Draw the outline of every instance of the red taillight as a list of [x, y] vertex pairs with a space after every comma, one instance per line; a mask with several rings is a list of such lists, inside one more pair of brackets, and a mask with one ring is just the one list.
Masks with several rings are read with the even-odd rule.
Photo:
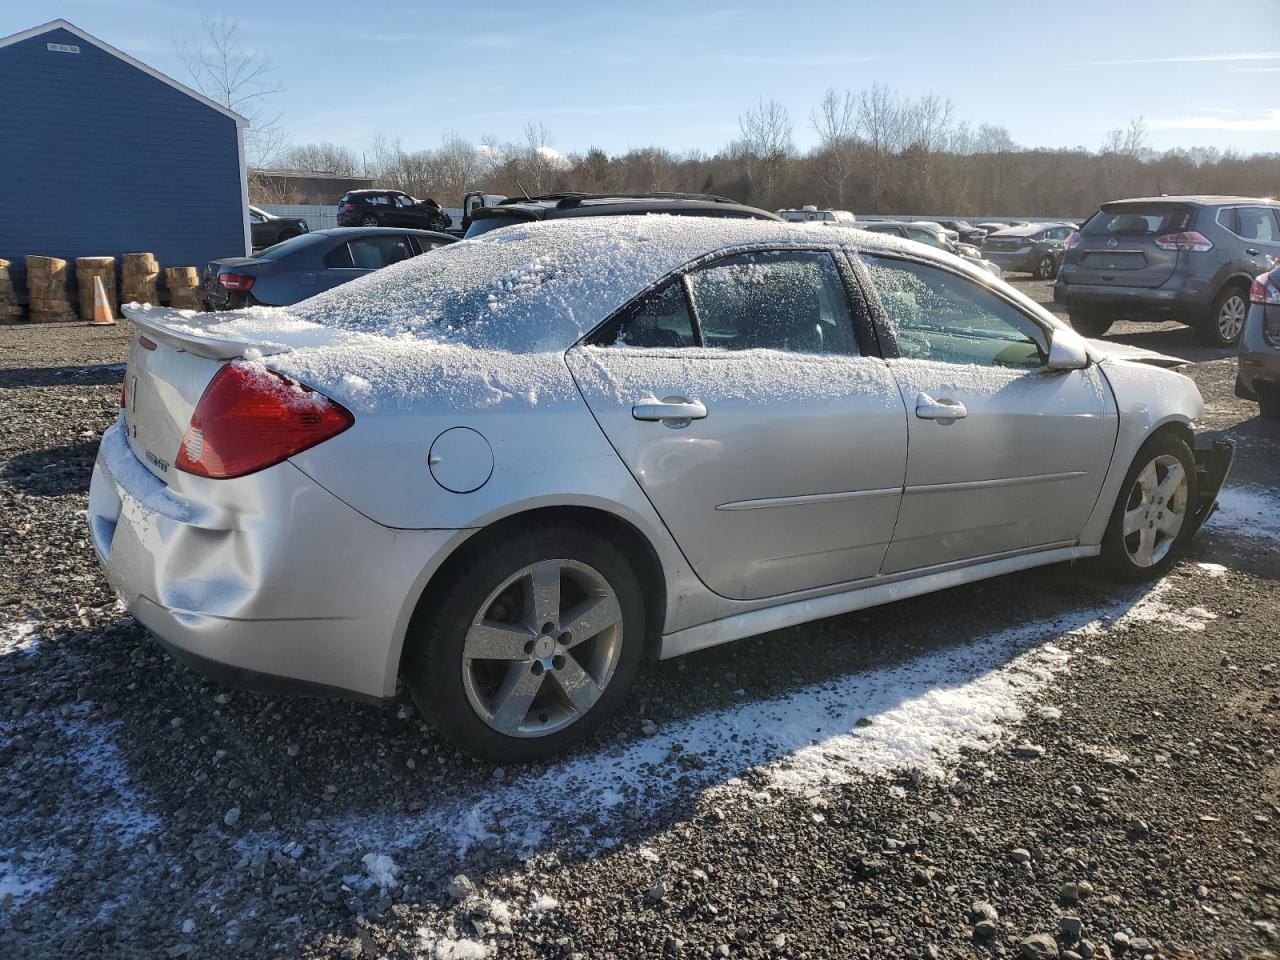
[[1250, 302], [1262, 304], [1280, 305], [1280, 289], [1272, 278], [1271, 274], [1263, 273], [1253, 279], [1249, 296]]
[[346, 202], [339, 205], [340, 209], [346, 212], [351, 212], [355, 210], [355, 203], [351, 202]]
[[1064, 242], [1065, 249], [1073, 249], [1079, 246], [1082, 241], [1082, 237], [1078, 231], [1074, 231], [1068, 235]]
[[248, 275], [243, 275], [232, 273], [219, 273], [218, 280], [223, 287], [229, 291], [235, 291], [239, 292], [248, 291], [253, 287], [255, 281], [255, 277]]
[[220, 369], [205, 390], [193, 414], [176, 459], [177, 469], [209, 478], [235, 478], [275, 464], [343, 432], [354, 423], [354, 417], [346, 408], [290, 378], [261, 366], [231, 363]]
[[1198, 231], [1185, 231], [1159, 236], [1154, 242], [1157, 247], [1164, 250], [1171, 250], [1201, 252], [1205, 252], [1211, 249], [1213, 245], [1211, 241]]

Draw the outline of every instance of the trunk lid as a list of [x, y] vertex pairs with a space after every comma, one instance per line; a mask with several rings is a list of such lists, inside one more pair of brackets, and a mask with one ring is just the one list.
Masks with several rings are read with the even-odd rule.
[[122, 412], [127, 441], [134, 454], [149, 472], [168, 483], [174, 470], [174, 461], [194, 410], [210, 380], [223, 364], [255, 350], [255, 357], [285, 351], [284, 345], [258, 341], [209, 338], [200, 333], [200, 320], [172, 309], [125, 306], [121, 311], [138, 326], [139, 334], [130, 346], [125, 377], [125, 405]]
[[1126, 287], [1154, 288], [1166, 283], [1177, 267], [1180, 254], [1177, 250], [1165, 250], [1156, 245], [1156, 239], [1164, 235], [1193, 229], [1196, 209], [1184, 203], [1151, 202], [1104, 204], [1098, 213], [1079, 231], [1080, 243], [1065, 253], [1063, 271], [1070, 283]]

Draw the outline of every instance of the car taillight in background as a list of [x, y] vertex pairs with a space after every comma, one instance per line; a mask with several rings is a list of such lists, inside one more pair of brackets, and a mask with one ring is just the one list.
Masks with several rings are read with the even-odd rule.
[[1064, 243], [1065, 249], [1073, 249], [1079, 246], [1082, 242], [1081, 234], [1077, 231], [1073, 231], [1065, 238]]
[[176, 468], [200, 476], [219, 479], [244, 476], [283, 461], [350, 428], [355, 418], [346, 408], [315, 391], [279, 373], [260, 366], [232, 363], [221, 368], [206, 388], [193, 413], [175, 461]]
[[255, 277], [248, 275], [243, 275], [232, 273], [222, 273], [218, 275], [218, 281], [226, 290], [236, 292], [248, 292], [253, 286], [255, 281]]
[[1213, 245], [1211, 241], [1198, 231], [1185, 231], [1159, 236], [1154, 242], [1157, 247], [1164, 250], [1176, 250], [1181, 251], [1204, 252], [1212, 249]]
[[1280, 288], [1269, 273], [1257, 275], [1252, 282], [1249, 297], [1250, 301], [1254, 303], [1276, 305], [1280, 305]]
[[339, 204], [339, 209], [346, 212], [353, 212], [356, 208], [355, 202], [343, 202]]

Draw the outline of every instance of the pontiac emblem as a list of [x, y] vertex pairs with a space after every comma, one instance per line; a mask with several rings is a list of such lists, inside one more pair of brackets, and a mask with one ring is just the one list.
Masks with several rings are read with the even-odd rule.
[[1106, 242], [1106, 246], [1109, 248], [1114, 248], [1118, 247], [1118, 240], [1114, 238], [1109, 238]]

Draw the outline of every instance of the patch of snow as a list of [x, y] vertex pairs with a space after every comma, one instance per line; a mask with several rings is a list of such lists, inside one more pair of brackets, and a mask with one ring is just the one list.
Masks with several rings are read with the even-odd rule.
[[1225, 576], [1228, 572], [1228, 568], [1221, 564], [1206, 562], [1201, 562], [1196, 565], [1201, 571], [1214, 578]]
[[542, 894], [535, 899], [531, 905], [531, 910], [538, 915], [542, 915], [559, 907], [559, 903], [553, 896]]
[[362, 862], [372, 882], [377, 884], [383, 892], [398, 885], [397, 877], [399, 869], [390, 856], [369, 852], [362, 857]]
[[434, 960], [485, 960], [490, 954], [489, 948], [484, 943], [468, 938], [457, 938], [449, 936], [437, 936], [427, 929], [419, 929], [419, 936], [427, 951], [426, 956]]
[[[430, 842], [450, 846], [460, 858], [476, 845], [500, 843], [517, 856], [529, 857], [548, 844], [564, 842], [602, 848], [627, 819], [644, 815], [667, 803], [701, 794], [712, 800], [723, 790], [738, 798], [749, 792], [741, 777], [755, 770], [753, 787], [760, 802], [773, 802], [777, 795], [910, 770], [945, 780], [963, 750], [989, 751], [1011, 736], [1012, 728], [1069, 666], [1075, 649], [1115, 627], [1134, 622], [1157, 622], [1171, 630], [1204, 630], [1205, 620], [1188, 615], [1162, 598], [1167, 587], [1159, 586], [1101, 606], [1013, 627], [898, 664], [833, 678], [775, 698], [739, 704], [664, 723], [656, 734], [619, 745], [602, 746], [440, 803], [412, 816], [396, 813], [350, 816], [327, 822], [325, 832], [385, 850], [419, 850]], [[566, 835], [548, 835], [552, 824], [578, 821], [577, 797], [602, 795], [607, 790], [620, 795], [622, 803], [597, 808], [593, 824]]]
[[0, 628], [0, 656], [5, 656], [16, 653], [28, 655], [34, 654], [44, 638], [40, 631], [41, 623], [33, 619], [20, 622], [6, 625]]
[[1209, 528], [1252, 539], [1268, 539], [1280, 541], [1280, 498], [1259, 488], [1241, 487], [1228, 487], [1220, 491], [1217, 501], [1219, 507], [1208, 523]]
[[0, 859], [0, 905], [16, 906], [49, 888], [56, 880], [55, 876], [43, 871], [38, 863], [31, 862], [34, 858], [29, 854], [23, 857], [15, 859], [15, 852], [11, 849], [2, 851], [4, 857]]

